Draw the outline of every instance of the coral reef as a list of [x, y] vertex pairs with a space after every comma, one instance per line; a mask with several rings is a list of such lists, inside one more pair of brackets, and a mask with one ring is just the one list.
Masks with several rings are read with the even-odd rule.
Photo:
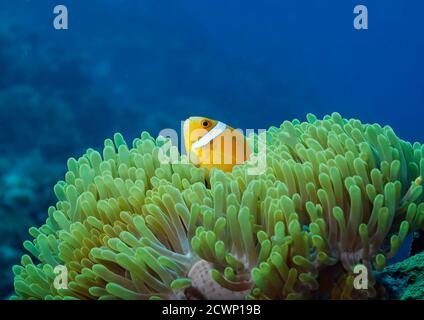
[[10, 268], [19, 261], [20, 256], [24, 253], [21, 243], [28, 238], [27, 229], [33, 225], [40, 225], [45, 219], [43, 212], [46, 207], [54, 201], [54, 194], [51, 190], [58, 178], [63, 174], [63, 167], [58, 165], [44, 161], [39, 153], [34, 153], [18, 158], [0, 158], [0, 190], [2, 190], [0, 197], [0, 218], [2, 222], [0, 225], [0, 233], [2, 237], [2, 243], [0, 247], [0, 298], [12, 294], [13, 286], [13, 277], [10, 272]]
[[378, 282], [382, 284], [386, 289], [386, 298], [397, 300], [424, 300], [424, 252], [422, 252], [396, 264], [388, 266], [380, 273], [376, 277]]
[[[120, 109], [114, 109], [97, 93], [93, 89], [83, 61], [73, 53], [59, 49], [58, 45], [41, 38], [34, 33], [22, 31], [12, 26], [6, 28], [0, 24], [0, 142], [4, 150], [0, 158], [0, 208], [2, 244], [0, 248], [0, 299], [13, 291], [13, 284], [9, 271], [23, 253], [21, 243], [28, 238], [27, 228], [32, 225], [40, 225], [43, 220], [40, 216], [53, 201], [52, 185], [62, 176], [65, 169], [64, 162], [70, 153], [80, 152], [81, 146], [100, 144], [105, 134], [109, 134], [117, 129], [118, 124], [131, 129], [138, 125], [137, 120], [140, 115], [133, 113], [130, 118]], [[92, 119], [92, 114], [97, 114], [96, 120]]]
[[[14, 155], [28, 148], [29, 152], [39, 150], [48, 155], [58, 158], [65, 153], [65, 148], [69, 148], [75, 150], [77, 145], [81, 143], [79, 132], [69, 106], [61, 99], [49, 97], [43, 94], [33, 87], [21, 85], [17, 85], [11, 87], [6, 90], [0, 90], [0, 125], [2, 129], [0, 135], [0, 142], [8, 148], [9, 156]], [[28, 147], [28, 141], [32, 144]], [[67, 141], [66, 145], [62, 142]]]
[[[154, 140], [146, 131], [128, 147], [121, 134], [115, 134], [114, 141], [106, 139], [102, 154], [90, 148], [80, 159], [68, 159], [68, 170], [63, 181], [59, 181], [54, 188], [58, 202], [49, 208], [46, 223], [39, 228], [32, 227], [29, 231], [34, 240], [25, 242], [24, 246], [31, 254], [22, 256], [21, 265], [14, 266], [16, 299], [212, 299], [216, 298], [279, 299], [363, 299], [380, 297], [372, 270], [382, 271], [386, 260], [394, 256], [408, 234], [424, 227], [424, 207], [421, 182], [424, 175], [424, 147], [418, 143], [411, 144], [398, 138], [390, 127], [361, 123], [358, 119], [347, 120], [335, 113], [320, 120], [309, 114], [306, 122], [286, 121], [279, 127], [271, 127], [265, 134], [267, 153], [267, 170], [259, 176], [248, 175], [247, 171], [257, 157], [227, 173], [214, 169], [209, 172], [186, 163], [168, 164], [159, 162], [159, 148], [168, 142], [162, 136]], [[353, 289], [353, 268], [360, 263], [367, 267], [370, 286], [367, 290]], [[54, 267], [64, 265], [68, 272], [68, 285], [63, 289], [53, 285], [56, 275]], [[252, 136], [250, 142], [262, 141]]]
[[18, 262], [21, 255], [23, 254], [21, 250], [15, 248], [15, 246], [7, 245], [0, 245], [0, 276], [2, 280], [0, 283], [0, 292], [1, 294], [0, 299], [5, 299], [11, 296], [13, 292], [13, 286], [10, 285], [13, 283], [13, 275], [10, 271], [10, 266], [12, 266]]
[[2, 192], [0, 195], [0, 218], [4, 221], [10, 222], [0, 224], [0, 231], [3, 237], [2, 244], [14, 244], [27, 233], [25, 229], [33, 225], [42, 223], [45, 218], [42, 211], [38, 210], [41, 207], [47, 208], [50, 203], [54, 200], [54, 194], [51, 189], [57, 181], [57, 177], [63, 174], [63, 168], [59, 165], [45, 162], [39, 153], [34, 153], [18, 159], [3, 158], [3, 165], [8, 168], [0, 171], [0, 188]]
[[[40, 36], [34, 33], [21, 31], [17, 28], [11, 27], [6, 30], [0, 29], [0, 98], [0, 142], [4, 148], [8, 150], [7, 156], [21, 155], [23, 150], [29, 153], [35, 150], [40, 152], [49, 162], [66, 160], [70, 152], [80, 152], [81, 146], [92, 145], [98, 146], [102, 143], [105, 134], [110, 134], [118, 129], [118, 124], [130, 132], [139, 132], [135, 130], [141, 113], [132, 113], [130, 119], [123, 109], [112, 107], [101, 92], [97, 92], [91, 82], [91, 76], [87, 71], [87, 62], [76, 54], [63, 49], [53, 41], [41, 41]], [[92, 114], [97, 114], [96, 120], [92, 118]]]

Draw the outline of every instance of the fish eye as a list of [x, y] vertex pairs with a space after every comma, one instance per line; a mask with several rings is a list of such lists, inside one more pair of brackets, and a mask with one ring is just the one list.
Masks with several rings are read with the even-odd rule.
[[207, 120], [206, 119], [202, 120], [202, 125], [204, 128], [208, 128], [210, 124], [211, 123]]

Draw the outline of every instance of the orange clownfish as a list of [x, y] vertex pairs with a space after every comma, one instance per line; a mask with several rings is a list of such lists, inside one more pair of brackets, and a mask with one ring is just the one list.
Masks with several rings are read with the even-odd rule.
[[183, 128], [185, 147], [191, 161], [198, 166], [210, 169], [217, 168], [227, 172], [231, 171], [234, 166], [242, 163], [249, 159], [251, 154], [251, 149], [244, 135], [238, 130], [232, 128], [221, 122], [202, 117], [191, 117], [184, 122]]

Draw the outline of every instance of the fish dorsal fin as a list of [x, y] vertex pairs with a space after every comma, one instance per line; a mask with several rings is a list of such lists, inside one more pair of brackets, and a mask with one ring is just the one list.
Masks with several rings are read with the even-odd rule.
[[227, 125], [221, 122], [218, 122], [214, 127], [197, 141], [192, 144], [192, 148], [193, 150], [201, 148], [209, 143], [224, 132], [226, 130], [227, 126]]

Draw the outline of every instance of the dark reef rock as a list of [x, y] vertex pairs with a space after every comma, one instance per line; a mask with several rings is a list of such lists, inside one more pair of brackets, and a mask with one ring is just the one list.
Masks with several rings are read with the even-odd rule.
[[411, 246], [410, 253], [411, 256], [424, 251], [424, 231], [416, 231], [414, 235], [414, 239]]
[[23, 253], [18, 249], [12, 246], [6, 245], [0, 245], [0, 280], [1, 278], [0, 285], [0, 300], [8, 297], [12, 295], [13, 291], [13, 287], [11, 285], [13, 282], [13, 274], [8, 267], [2, 267], [5, 266], [9, 266], [15, 264], [20, 259], [20, 255]]
[[403, 261], [386, 267], [382, 272], [377, 275], [377, 281], [386, 288], [386, 298], [396, 300], [424, 300], [424, 251]]

